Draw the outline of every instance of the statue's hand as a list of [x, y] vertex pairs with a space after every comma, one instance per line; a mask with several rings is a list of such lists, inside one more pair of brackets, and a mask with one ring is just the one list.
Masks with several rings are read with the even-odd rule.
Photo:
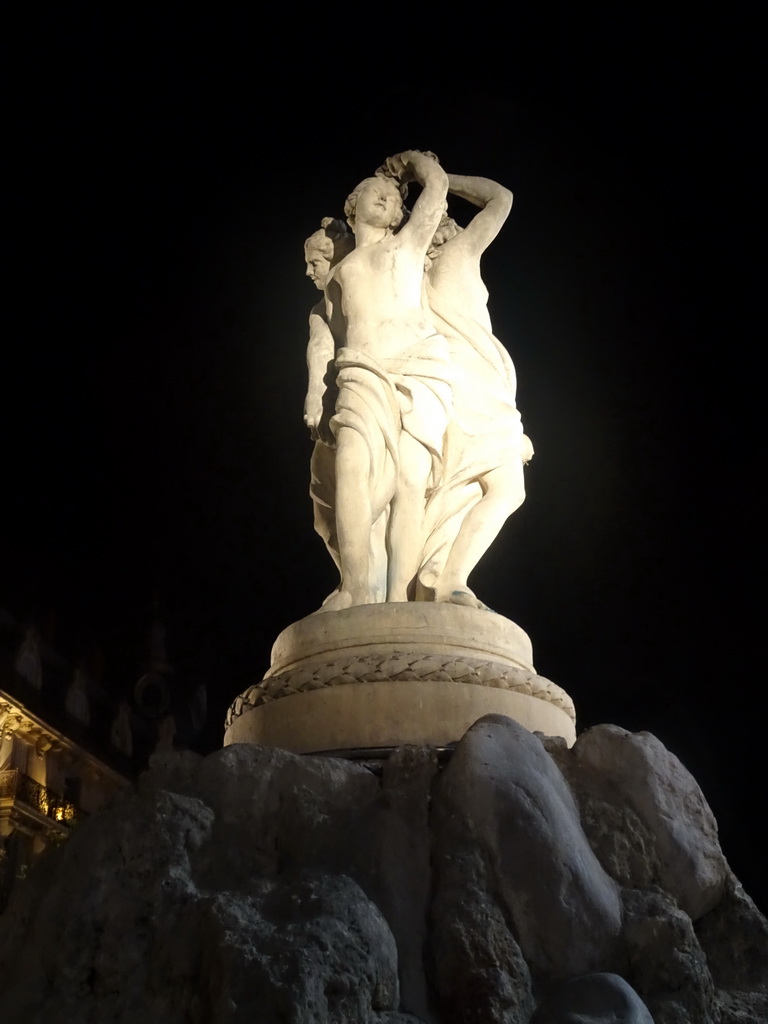
[[383, 166], [380, 170], [386, 174], [394, 178], [399, 182], [404, 182], [406, 173], [406, 164], [404, 159], [407, 154], [403, 153], [388, 157], [385, 161]]
[[399, 162], [403, 169], [399, 176], [401, 181], [412, 181], [414, 177], [421, 178], [425, 173], [429, 175], [431, 166], [439, 163], [437, 156], [430, 151], [407, 150], [389, 159]]
[[525, 465], [527, 463], [533, 458], [534, 452], [533, 444], [528, 436], [524, 434], [523, 437], [523, 443], [522, 460]]
[[319, 426], [323, 413], [322, 393], [308, 392], [305, 400], [304, 413], [304, 421], [310, 431], [312, 437], [316, 440], [319, 438]]

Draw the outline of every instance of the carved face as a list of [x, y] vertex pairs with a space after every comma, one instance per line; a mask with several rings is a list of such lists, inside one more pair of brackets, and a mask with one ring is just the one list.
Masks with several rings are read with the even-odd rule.
[[394, 183], [384, 178], [371, 178], [363, 182], [358, 191], [355, 212], [355, 224], [367, 224], [374, 227], [385, 228], [390, 227], [399, 219], [402, 203], [400, 194]]
[[439, 257], [442, 245], [452, 239], [462, 230], [452, 218], [448, 217], [447, 213], [444, 213], [443, 217], [433, 238], [427, 251], [424, 267], [426, 271], [430, 271], [433, 261]]
[[307, 267], [306, 274], [313, 282], [319, 290], [323, 290], [325, 286], [331, 265], [327, 254], [317, 248], [305, 248], [305, 258]]
[[433, 238], [431, 245], [432, 248], [437, 248], [457, 235], [459, 230], [455, 221], [451, 218], [444, 216]]

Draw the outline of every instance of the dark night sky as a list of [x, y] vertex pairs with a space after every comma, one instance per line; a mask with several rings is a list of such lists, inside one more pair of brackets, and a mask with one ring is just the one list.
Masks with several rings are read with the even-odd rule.
[[765, 808], [764, 723], [768, 712], [762, 646], [763, 408], [757, 278], [761, 160], [757, 27], [744, 22], [650, 25], [628, 13], [610, 22], [521, 25], [484, 55], [486, 27], [447, 26], [450, 42], [416, 40], [403, 22], [386, 48], [342, 18], [312, 39], [294, 43], [287, 25], [261, 36], [235, 16], [179, 22], [167, 14], [86, 14], [78, 6], [10, 26], [13, 74], [10, 323], [3, 351], [5, 566], [0, 603], [19, 617], [56, 612], [59, 639], [74, 651], [139, 628], [154, 600], [162, 607], [172, 662], [216, 679], [211, 697], [216, 713], [268, 667], [269, 647], [280, 629], [315, 609], [335, 583], [331, 563], [313, 530], [307, 489], [310, 443], [302, 422], [306, 317], [316, 293], [304, 276], [302, 242], [324, 215], [340, 215], [346, 193], [390, 154], [411, 147], [434, 150], [449, 171], [494, 177], [516, 193], [510, 220], [484, 261], [495, 329], [515, 360], [524, 422], [537, 450], [528, 474], [528, 499], [472, 578], [479, 597], [530, 632], [538, 671], [571, 692], [583, 727], [605, 720], [658, 735], [695, 774], [717, 814], [726, 854], [752, 896], [768, 905], [756, 848]]

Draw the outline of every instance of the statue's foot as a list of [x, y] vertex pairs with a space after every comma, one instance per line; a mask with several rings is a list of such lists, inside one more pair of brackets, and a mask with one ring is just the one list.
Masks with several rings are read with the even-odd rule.
[[318, 613], [341, 610], [352, 606], [351, 596], [348, 591], [338, 589], [326, 598], [322, 605], [318, 610]]
[[321, 607], [324, 607], [338, 595], [340, 591], [340, 584], [336, 589], [329, 594], [323, 601]]
[[467, 586], [458, 586], [452, 589], [435, 588], [435, 601], [449, 603], [485, 610], [490, 610], [487, 605], [480, 601], [472, 591]]
[[360, 599], [359, 595], [355, 595], [352, 591], [340, 588], [327, 597], [320, 608], [317, 611], [318, 613], [341, 610], [358, 605], [371, 603], [367, 596]]
[[478, 599], [470, 589], [466, 588], [464, 589], [459, 589], [451, 591], [450, 602], [456, 604], [475, 608], [483, 610], [491, 610], [483, 602]]

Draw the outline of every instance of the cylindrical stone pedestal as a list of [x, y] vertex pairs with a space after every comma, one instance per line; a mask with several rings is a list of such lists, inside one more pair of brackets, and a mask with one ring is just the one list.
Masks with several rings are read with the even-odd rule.
[[564, 737], [570, 746], [575, 740], [575, 713], [571, 699], [563, 690], [534, 672], [530, 639], [516, 624], [493, 612], [444, 603], [415, 602], [367, 605], [334, 612], [318, 612], [292, 625], [281, 633], [273, 647], [272, 664], [263, 681], [245, 691], [231, 706], [226, 720], [224, 744], [248, 742], [304, 753], [383, 748], [407, 744], [444, 746], [458, 740], [477, 719], [491, 712], [506, 715], [533, 731]]

